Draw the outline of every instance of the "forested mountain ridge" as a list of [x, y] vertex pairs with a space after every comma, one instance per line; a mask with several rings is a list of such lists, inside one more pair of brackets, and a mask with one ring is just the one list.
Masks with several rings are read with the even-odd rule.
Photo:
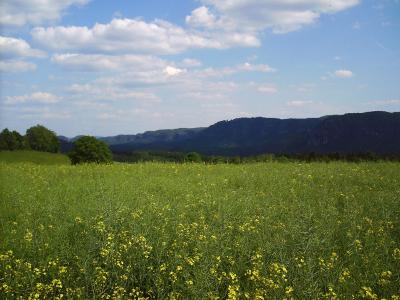
[[187, 152], [192, 151], [210, 155], [239, 155], [244, 156], [265, 153], [331, 153], [335, 152], [342, 153], [372, 152], [380, 154], [400, 153], [400, 112], [391, 113], [377, 111], [364, 113], [352, 113], [341, 115], [326, 116], [318, 118], [296, 119], [258, 118], [240, 118], [228, 121], [221, 121], [206, 128], [182, 129], [151, 131], [135, 135], [123, 135], [112, 137], [105, 137], [99, 138], [109, 144], [113, 152], [128, 152], [140, 150], [154, 150]]

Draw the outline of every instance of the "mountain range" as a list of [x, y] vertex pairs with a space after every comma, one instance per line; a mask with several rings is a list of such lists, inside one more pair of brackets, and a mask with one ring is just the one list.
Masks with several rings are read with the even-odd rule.
[[[400, 112], [391, 113], [387, 112], [376, 111], [363, 113], [352, 113], [341, 115], [324, 116], [319, 118], [293, 119], [283, 119], [258, 117], [254, 118], [242, 118], [226, 121], [222, 121], [205, 128], [187, 128], [150, 131], [141, 134], [129, 135], [120, 135], [108, 137], [97, 137], [109, 145], [113, 153], [127, 153], [140, 150], [188, 152], [193, 151], [208, 155], [246, 156], [266, 153], [285, 154], [308, 153], [349, 153], [372, 152], [379, 154], [400, 154]], [[77, 137], [73, 138], [59, 137], [64, 153], [72, 148], [73, 142]]]

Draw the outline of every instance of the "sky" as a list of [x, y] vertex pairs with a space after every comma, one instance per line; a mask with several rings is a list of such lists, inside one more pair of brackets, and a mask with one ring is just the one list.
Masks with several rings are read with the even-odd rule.
[[157, 129], [203, 127], [219, 121], [243, 117], [303, 118], [352, 112], [381, 111], [400, 111], [400, 0], [131, 0], [1, 0], [0, 8], [0, 128], [7, 128], [25, 133], [26, 129], [37, 124], [44, 125], [59, 134], [71, 137], [82, 134], [101, 136], [138, 133]]

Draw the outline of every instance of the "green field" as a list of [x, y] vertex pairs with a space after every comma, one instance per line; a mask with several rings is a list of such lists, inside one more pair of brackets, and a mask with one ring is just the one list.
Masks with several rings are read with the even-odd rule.
[[0, 197], [0, 299], [163, 299], [352, 299], [400, 299], [400, 163], [329, 163], [266, 163], [237, 165], [163, 164], [156, 163], [70, 166], [66, 165], [38, 165], [27, 163], [0, 163], [1, 188]]
[[41, 152], [25, 150], [20, 150], [18, 151], [0, 151], [0, 162], [10, 163], [23, 162], [29, 162], [37, 164], [46, 165], [59, 165], [70, 164], [69, 158], [65, 155], [61, 154]]

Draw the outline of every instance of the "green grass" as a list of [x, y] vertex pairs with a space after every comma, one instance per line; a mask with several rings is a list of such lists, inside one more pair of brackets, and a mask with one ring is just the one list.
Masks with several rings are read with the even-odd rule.
[[69, 166], [65, 165], [53, 166], [1, 163], [0, 220], [0, 299], [28, 298], [55, 299], [61, 295], [69, 299], [126, 299], [130, 298], [175, 299], [341, 299], [399, 299], [400, 288], [400, 163], [362, 163], [336, 163], [266, 163], [240, 165], [162, 164], [158, 163]]
[[33, 151], [23, 150], [18, 151], [0, 151], [0, 162], [11, 163], [31, 162], [32, 163], [44, 165], [59, 165], [70, 164], [69, 158], [65, 155], [61, 154]]

